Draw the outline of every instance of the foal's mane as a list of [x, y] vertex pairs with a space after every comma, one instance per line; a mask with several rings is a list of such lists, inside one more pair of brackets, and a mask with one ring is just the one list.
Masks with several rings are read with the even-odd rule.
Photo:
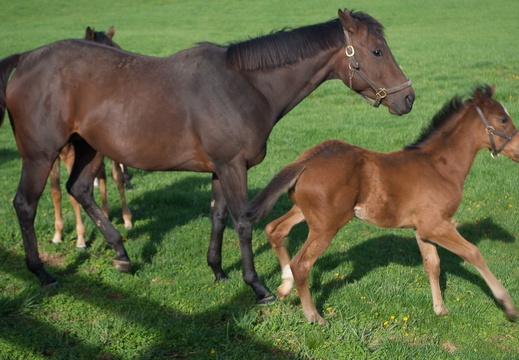
[[[430, 124], [423, 129], [418, 139], [413, 143], [404, 147], [404, 149], [413, 149], [420, 148], [421, 143], [422, 144], [453, 118], [453, 115], [459, 112], [464, 107], [466, 103], [473, 103], [473, 97], [463, 101], [463, 96], [457, 95], [445, 103], [441, 110], [438, 111], [431, 121]], [[489, 98], [492, 96], [492, 91], [490, 86], [486, 85], [480, 85], [474, 90], [473, 95], [478, 92]]]
[[[286, 28], [266, 35], [240, 42], [231, 43], [228, 47], [226, 55], [228, 64], [242, 70], [251, 71], [265, 69], [271, 69], [281, 66], [294, 64], [300, 61], [313, 56], [320, 52], [325, 51], [345, 45], [345, 38], [340, 20], [336, 19], [324, 23], [300, 27], [295, 29]], [[384, 28], [379, 22], [366, 13], [350, 11], [350, 15], [356, 20], [361, 22], [367, 27], [369, 32], [378, 38], [384, 38]]]

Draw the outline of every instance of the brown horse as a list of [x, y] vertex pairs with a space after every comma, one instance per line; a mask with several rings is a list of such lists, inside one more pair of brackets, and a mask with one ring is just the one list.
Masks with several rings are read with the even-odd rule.
[[34, 226], [37, 205], [53, 162], [66, 142], [73, 142], [76, 158], [66, 188], [93, 220], [115, 252], [114, 266], [121, 271], [130, 271], [130, 261], [120, 234], [106, 218], [92, 198], [92, 183], [103, 156], [139, 169], [212, 172], [211, 235], [207, 259], [217, 279], [227, 278], [221, 266], [222, 238], [229, 212], [240, 241], [243, 280], [254, 290], [259, 302], [273, 301], [275, 297], [259, 280], [253, 261], [251, 224], [242, 218], [248, 202], [247, 170], [265, 159], [267, 139], [275, 124], [323, 82], [330, 79], [340, 79], [355, 91], [374, 101], [373, 106], [386, 105], [391, 113], [401, 115], [411, 111], [415, 93], [394, 58], [383, 35], [383, 26], [364, 12], [339, 11], [339, 18], [328, 22], [274, 33], [227, 46], [205, 43], [164, 58], [144, 56], [81, 40], [60, 41], [28, 52], [12, 55], [0, 61], [0, 120], [7, 108], [22, 161], [22, 173], [14, 204], [20, 224], [28, 269], [35, 274], [43, 285], [53, 285], [57, 281], [46, 272], [39, 257]]
[[[61, 202], [62, 196], [60, 182], [60, 158], [64, 163], [70, 175], [74, 161], [74, 149], [71, 143], [67, 143], [62, 149], [59, 156], [54, 163], [49, 177], [51, 196], [53, 202], [55, 215], [55, 231], [52, 241], [54, 243], [61, 243], [64, 224], [62, 213]], [[126, 175], [127, 169], [114, 161], [112, 161], [112, 177], [118, 189], [121, 199], [122, 215], [124, 222], [124, 226], [128, 229], [132, 227], [132, 217], [131, 212], [127, 204], [124, 187], [132, 187]], [[112, 39], [115, 34], [115, 30], [112, 25], [106, 33], [99, 31], [95, 31], [88, 26], [85, 32], [85, 39], [110, 46], [121, 49]], [[69, 198], [75, 213], [77, 238], [76, 245], [79, 249], [86, 247], [84, 236], [85, 230], [81, 215], [80, 204], [69, 194]], [[108, 219], [110, 210], [106, 190], [106, 173], [103, 161], [95, 177], [99, 180], [99, 187], [103, 213]]]
[[[296, 285], [306, 318], [312, 322], [326, 323], [313, 306], [308, 283], [309, 273], [315, 261], [327, 248], [337, 232], [355, 216], [383, 228], [413, 228], [430, 282], [435, 314], [442, 315], [448, 311], [443, 302], [439, 286], [440, 262], [435, 244], [442, 246], [460, 256], [479, 271], [510, 320], [516, 320], [517, 312], [507, 291], [492, 274], [478, 249], [459, 234], [450, 220], [460, 204], [463, 185], [478, 150], [489, 147], [495, 155], [500, 152], [519, 162], [519, 137], [515, 135], [517, 131], [508, 113], [500, 103], [492, 98], [494, 88], [482, 87], [474, 91], [472, 99], [463, 101], [457, 96], [437, 114], [430, 126], [415, 143], [400, 151], [381, 153], [354, 146], [339, 140], [326, 141], [304, 152], [297, 161], [284, 167], [250, 204], [245, 215], [254, 222], [260, 219], [273, 207], [277, 199], [287, 190], [294, 205], [286, 214], [268, 224], [265, 231], [282, 267], [282, 284], [277, 291], [281, 299], [290, 293], [294, 280]], [[294, 225], [307, 221], [309, 233], [305, 244], [291, 261], [283, 241]]]

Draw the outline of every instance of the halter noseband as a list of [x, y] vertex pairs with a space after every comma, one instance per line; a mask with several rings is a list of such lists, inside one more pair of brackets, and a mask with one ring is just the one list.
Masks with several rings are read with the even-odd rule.
[[[474, 105], [482, 121], [485, 126], [485, 130], [489, 137], [492, 148], [491, 155], [493, 158], [501, 152], [504, 148], [512, 139], [519, 131], [518, 128], [510, 135], [497, 131], [489, 123], [481, 109], [476, 105]], [[499, 149], [496, 148], [493, 135], [495, 135], [505, 139], [504, 143], [503, 143]]]
[[375, 91], [376, 99], [377, 100], [373, 100], [366, 96], [367, 95], [360, 94], [370, 105], [374, 107], [378, 107], [383, 99], [388, 95], [402, 90], [406, 88], [411, 86], [411, 80], [408, 81], [398, 86], [392, 88], [386, 89], [381, 87], [377, 87], [375, 83], [369, 79], [365, 73], [360, 69], [360, 65], [356, 60], [354, 56], [355, 54], [355, 50], [350, 41], [348, 31], [344, 30], [346, 40], [346, 44], [345, 53], [349, 60], [349, 70], [350, 68], [349, 77], [350, 87], [353, 91], [352, 82], [353, 78], [356, 73]]

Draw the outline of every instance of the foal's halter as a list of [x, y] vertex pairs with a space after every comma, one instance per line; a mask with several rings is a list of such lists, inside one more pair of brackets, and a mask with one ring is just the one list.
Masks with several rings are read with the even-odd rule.
[[375, 92], [377, 98], [374, 101], [365, 95], [359, 93], [370, 105], [374, 107], [378, 107], [383, 99], [388, 95], [402, 90], [406, 88], [411, 86], [411, 80], [408, 81], [398, 86], [391, 88], [387, 89], [382, 87], [377, 87], [375, 83], [369, 79], [367, 75], [361, 70], [359, 64], [354, 57], [355, 53], [354, 47], [351, 44], [349, 37], [348, 31], [344, 30], [346, 40], [346, 44], [345, 53], [349, 60], [349, 70], [350, 68], [349, 77], [350, 87], [353, 91], [352, 82], [353, 78], [355, 74], [358, 74]]
[[[491, 152], [491, 156], [494, 157], [500, 153], [504, 148], [512, 139], [519, 131], [518, 129], [517, 129], [509, 135], [495, 130], [495, 128], [489, 125], [488, 121], [485, 116], [481, 109], [476, 105], [474, 105], [482, 121], [485, 126], [485, 130], [489, 137], [492, 148]], [[504, 143], [503, 143], [499, 149], [496, 148], [493, 135], [495, 135], [505, 139]]]

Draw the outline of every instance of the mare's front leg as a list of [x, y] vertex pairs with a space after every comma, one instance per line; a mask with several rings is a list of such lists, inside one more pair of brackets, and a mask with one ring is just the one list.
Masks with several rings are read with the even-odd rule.
[[269, 223], [265, 228], [265, 232], [269, 240], [269, 241], [277, 256], [282, 270], [282, 283], [278, 288], [278, 297], [282, 300], [290, 293], [294, 282], [294, 278], [290, 266], [290, 256], [285, 246], [285, 239], [290, 232], [293, 226], [305, 220], [304, 216], [298, 206], [294, 205], [288, 212], [279, 218]]
[[123, 272], [129, 272], [131, 267], [130, 260], [123, 244], [122, 237], [110, 221], [104, 215], [102, 211], [94, 201], [92, 189], [94, 178], [103, 161], [103, 156], [90, 146], [87, 142], [82, 139], [78, 139], [73, 142], [75, 153], [75, 162], [67, 184], [67, 189], [72, 196], [79, 202], [85, 211], [94, 222], [116, 254], [113, 263], [116, 268]]
[[517, 310], [508, 292], [505, 288], [497, 279], [489, 269], [482, 255], [477, 247], [462, 237], [450, 221], [445, 220], [441, 223], [424, 231], [419, 228], [417, 230], [418, 236], [436, 243], [459, 256], [472, 265], [477, 269], [490, 288], [495, 298], [503, 308], [505, 314], [510, 321], [515, 321], [517, 318]]
[[223, 195], [218, 177], [213, 173], [212, 180], [211, 207], [210, 211], [211, 219], [211, 233], [210, 242], [207, 254], [207, 261], [213, 272], [217, 281], [228, 279], [228, 278], [222, 268], [221, 257], [223, 239], [223, 235], [226, 225], [228, 216], [228, 212], [225, 200]]
[[217, 175], [220, 182], [222, 192], [224, 197], [236, 231], [239, 237], [242, 261], [242, 273], [245, 283], [251, 287], [256, 295], [258, 303], [267, 303], [275, 300], [275, 296], [261, 283], [256, 272], [254, 262], [252, 248], [252, 226], [250, 221], [245, 220], [244, 213], [248, 202], [247, 185], [247, 170], [244, 161], [236, 160], [229, 162], [224, 165], [221, 164], [216, 166]]
[[34, 223], [38, 202], [45, 187], [53, 161], [43, 161], [43, 159], [33, 162], [23, 158], [22, 167], [22, 173], [18, 189], [15, 197], [13, 203], [18, 219], [21, 230], [25, 252], [26, 264], [29, 270], [37, 276], [43, 286], [50, 286], [59, 285], [57, 281], [45, 271], [38, 252]]

